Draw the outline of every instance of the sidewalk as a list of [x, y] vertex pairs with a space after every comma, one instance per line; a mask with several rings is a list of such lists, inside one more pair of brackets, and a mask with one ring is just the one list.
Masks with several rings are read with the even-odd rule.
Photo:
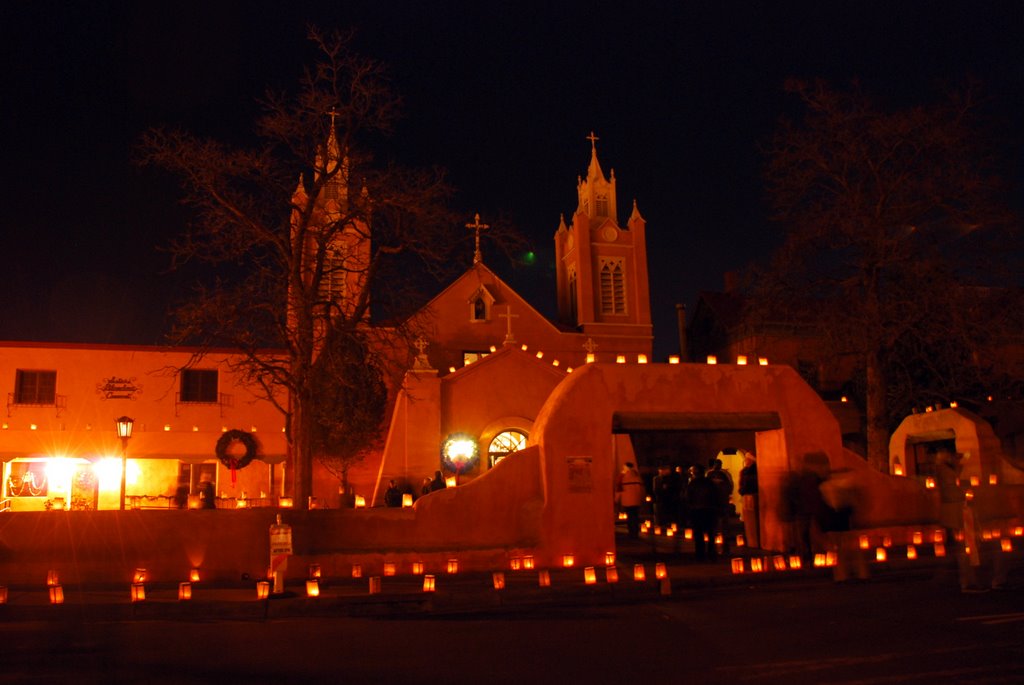
[[[604, 566], [593, 568], [592, 582], [587, 582], [585, 568], [547, 569], [551, 585], [542, 588], [540, 570], [503, 570], [504, 589], [495, 589], [495, 576], [489, 572], [435, 574], [435, 592], [424, 592], [424, 576], [407, 574], [380, 578], [380, 593], [369, 593], [369, 578], [326, 578], [319, 581], [320, 596], [307, 598], [304, 578], [288, 578], [285, 594], [266, 600], [257, 600], [256, 581], [212, 585], [193, 582], [191, 600], [179, 601], [177, 583], [156, 582], [145, 585], [145, 601], [131, 602], [130, 587], [64, 587], [64, 604], [51, 606], [46, 585], [8, 588], [7, 602], [0, 605], [0, 621], [180, 620], [185, 621], [234, 620], [262, 620], [301, 617], [455, 615], [519, 611], [555, 611], [573, 606], [668, 601], [721, 588], [778, 583], [832, 583], [832, 568], [789, 568], [790, 558], [745, 548], [733, 549], [731, 555], [710, 563], [696, 563], [690, 546], [683, 544], [677, 553], [672, 538], [645, 536], [636, 541], [619, 534], [613, 577]], [[955, 587], [956, 559], [923, 556], [909, 561], [895, 550], [885, 562], [869, 562], [871, 578], [942, 578]], [[732, 559], [743, 559], [743, 573], [733, 572]], [[751, 571], [751, 559], [761, 560], [763, 571]], [[656, 578], [660, 564], [664, 565], [665, 579]], [[642, 569], [643, 580], [635, 579], [637, 568]]]

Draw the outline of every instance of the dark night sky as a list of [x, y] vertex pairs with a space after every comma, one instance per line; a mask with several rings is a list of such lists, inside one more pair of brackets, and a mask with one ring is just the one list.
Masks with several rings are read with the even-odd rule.
[[0, 4], [0, 53], [3, 57], [0, 156], [3, 296], [0, 339], [158, 343], [168, 302], [184, 293], [183, 279], [165, 274], [167, 256], [159, 251], [186, 219], [168, 179], [132, 167], [131, 147], [145, 128], [163, 123], [230, 140], [245, 140], [258, 109], [254, 101], [268, 85], [289, 88], [313, 53], [304, 38], [307, 23], [358, 29], [357, 49], [388, 64], [407, 106], [387, 153], [408, 165], [441, 165], [459, 190], [455, 206], [487, 217], [507, 214], [534, 242], [540, 259], [536, 268], [513, 271], [496, 257], [484, 258], [547, 314], [554, 293], [552, 236], [560, 214], [575, 210], [575, 182], [589, 160], [588, 132], [596, 131], [601, 165], [618, 176], [620, 221], [625, 221], [633, 197], [647, 220], [657, 359], [675, 348], [674, 302], [693, 303], [698, 290], [721, 288], [722, 274], [764, 254], [779, 241], [761, 202], [759, 146], [791, 103], [781, 91], [786, 76], [821, 77], [841, 86], [858, 77], [866, 90], [895, 105], [918, 101], [969, 75], [981, 80], [1015, 143], [1008, 147], [1020, 178], [1024, 87], [1024, 11], [1018, 3], [866, 2], [763, 3], [623, 2], [389, 2], [382, 0], [315, 2], [143, 2], [7, 0]]

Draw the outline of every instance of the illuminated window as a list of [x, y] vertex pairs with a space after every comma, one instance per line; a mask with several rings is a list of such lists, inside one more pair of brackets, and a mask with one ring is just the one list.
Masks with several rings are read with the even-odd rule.
[[216, 403], [218, 399], [218, 371], [206, 369], [184, 369], [181, 373], [180, 396], [182, 402], [207, 403]]
[[37, 497], [48, 496], [48, 485], [45, 468], [45, 462], [11, 462], [8, 479], [5, 485], [4, 497]]
[[523, 449], [526, 445], [527, 439], [527, 435], [522, 432], [514, 430], [508, 430], [501, 433], [494, 437], [490, 443], [488, 448], [489, 464], [493, 466], [511, 453]]
[[56, 401], [56, 371], [32, 370], [24, 370], [18, 369], [16, 373], [14, 404], [43, 405], [54, 405]]
[[480, 360], [487, 356], [490, 353], [483, 351], [463, 351], [463, 366], [468, 365]]
[[623, 260], [619, 258], [601, 258], [600, 263], [600, 276], [601, 310], [602, 314], [626, 314], [625, 299], [625, 284]]

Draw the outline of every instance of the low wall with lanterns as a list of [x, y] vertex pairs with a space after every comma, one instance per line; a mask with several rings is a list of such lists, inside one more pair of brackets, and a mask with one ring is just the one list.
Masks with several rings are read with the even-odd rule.
[[278, 513], [293, 529], [294, 564], [319, 563], [327, 574], [350, 574], [353, 563], [365, 565], [367, 574], [378, 573], [385, 560], [406, 565], [414, 561], [425, 562], [432, 568], [457, 555], [464, 570], [503, 568], [508, 555], [532, 554], [539, 541], [541, 512], [539, 455], [535, 447], [501, 463], [484, 476], [464, 486], [442, 490], [420, 498], [413, 507], [296, 511], [274, 508], [225, 510], [59, 511], [0, 514], [0, 586], [44, 583], [48, 570], [57, 570], [64, 585], [129, 583], [136, 568], [145, 568], [152, 583], [186, 580], [191, 569], [198, 567], [202, 580], [234, 582], [264, 577], [269, 563], [269, 528]]

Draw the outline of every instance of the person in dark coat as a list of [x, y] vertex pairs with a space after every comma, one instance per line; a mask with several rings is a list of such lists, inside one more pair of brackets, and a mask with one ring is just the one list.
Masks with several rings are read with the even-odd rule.
[[759, 536], [758, 481], [756, 460], [753, 456], [748, 454], [745, 459], [744, 465], [739, 474], [739, 493], [742, 498], [742, 517], [747, 546], [754, 548], [760, 548]]
[[714, 541], [716, 534], [716, 523], [721, 505], [718, 488], [705, 477], [703, 466], [695, 465], [690, 468], [690, 480], [686, 487], [686, 500], [689, 518], [692, 529], [695, 549], [695, 556], [698, 561], [706, 559], [713, 561], [718, 557]]
[[444, 489], [447, 487], [445, 479], [441, 471], [437, 470], [435, 473], [434, 477], [431, 481], [430, 486], [431, 491], [435, 491]]
[[385, 492], [384, 499], [385, 505], [388, 507], [401, 507], [402, 501], [402, 492], [397, 486], [394, 480], [389, 480], [389, 486]]

